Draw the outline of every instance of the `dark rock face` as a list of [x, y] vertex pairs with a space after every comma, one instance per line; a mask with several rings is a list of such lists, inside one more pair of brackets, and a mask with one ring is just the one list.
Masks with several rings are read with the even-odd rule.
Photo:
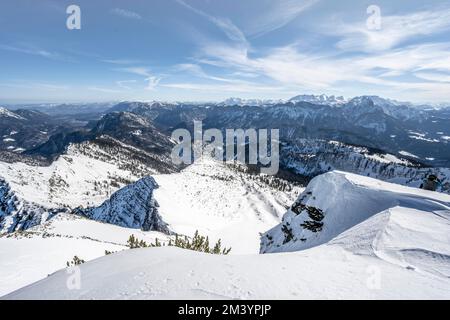
[[162, 219], [158, 212], [158, 204], [154, 198], [154, 191], [158, 186], [155, 180], [151, 177], [146, 177], [121, 189], [115, 193], [99, 207], [93, 207], [85, 209], [78, 208], [73, 212], [90, 219], [129, 228], [139, 228], [145, 231], [159, 231], [168, 234], [172, 234], [167, 225]]
[[57, 209], [49, 209], [33, 203], [19, 199], [11, 189], [8, 183], [4, 180], [0, 178], [0, 234], [11, 233], [17, 231], [23, 231], [40, 224], [50, 219], [58, 213], [65, 211], [65, 208]]

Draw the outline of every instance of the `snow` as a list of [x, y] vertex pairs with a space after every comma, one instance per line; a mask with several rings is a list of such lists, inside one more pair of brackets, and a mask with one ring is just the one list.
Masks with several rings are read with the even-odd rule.
[[405, 151], [400, 151], [399, 154], [401, 154], [401, 155], [415, 158], [419, 158], [419, 157], [409, 152]]
[[344, 98], [345, 97], [339, 96], [333, 96], [335, 95], [328, 96], [324, 94], [320, 95], [299, 95], [292, 98], [288, 101], [295, 103], [304, 102], [312, 103], [313, 104], [324, 105], [339, 106], [349, 101]]
[[126, 245], [128, 238], [132, 234], [148, 243], [153, 243], [156, 238], [163, 241], [167, 241], [167, 236], [158, 232], [145, 232], [138, 229], [125, 228], [94, 221], [68, 214], [61, 214], [39, 226], [34, 227], [20, 234], [0, 237], [0, 273], [1, 277], [0, 286], [0, 296], [46, 277], [47, 275], [65, 267], [67, 261], [71, 261], [75, 255], [87, 261], [106, 255], [104, 250], [119, 251], [127, 249]]
[[[168, 223], [171, 231], [191, 236], [198, 230], [202, 234], [210, 236], [212, 240], [222, 239], [224, 245], [233, 248], [232, 253], [255, 253], [259, 251], [259, 234], [278, 224], [286, 207], [290, 205], [303, 189], [295, 188], [290, 192], [282, 192], [240, 174], [223, 163], [205, 157], [179, 173], [163, 175], [153, 175], [159, 186], [155, 191], [155, 198], [159, 206], [158, 211], [164, 222]], [[104, 187], [96, 186], [95, 182], [109, 181], [112, 175], [134, 181], [138, 179], [128, 171], [122, 170], [115, 165], [91, 158], [79, 152], [76, 145], [72, 145], [67, 153], [47, 167], [38, 167], [20, 163], [11, 164], [0, 162], [0, 176], [4, 177], [14, 192], [21, 198], [48, 208], [55, 208], [65, 204], [72, 208], [94, 206], [99, 206], [119, 189], [110, 185]], [[54, 187], [49, 186], [49, 180], [54, 181]]]
[[153, 176], [160, 187], [154, 191], [155, 198], [160, 206], [158, 210], [164, 221], [169, 224], [170, 230], [182, 234], [193, 235], [197, 229], [202, 234], [209, 235], [214, 242], [221, 238], [224, 245], [232, 248], [232, 254], [255, 253], [259, 251], [259, 233], [265, 231], [279, 223], [286, 206], [289, 206], [303, 189], [297, 188], [289, 193], [275, 190], [251, 180], [246, 176], [240, 176], [224, 164], [205, 157], [179, 173]]
[[[259, 234], [278, 224], [286, 207], [290, 205], [303, 189], [296, 187], [290, 192], [281, 192], [243, 174], [222, 163], [208, 158], [204, 158], [179, 173], [153, 176], [159, 186], [154, 192], [155, 198], [159, 205], [158, 212], [171, 231], [192, 236], [198, 229], [202, 235], [209, 235], [211, 244], [221, 238], [223, 246], [232, 247], [232, 255], [254, 253], [259, 252]], [[87, 261], [104, 255], [104, 250], [116, 251], [123, 249], [129, 235], [135, 234], [137, 238], [153, 243], [155, 238], [164, 241], [168, 235], [152, 231], [148, 232], [101, 223], [65, 213], [61, 213], [43, 224], [24, 231], [25, 236], [15, 242], [7, 236], [0, 237], [0, 261], [12, 261], [7, 266], [0, 265], [0, 296], [39, 279], [63, 267], [66, 261], [76, 255]], [[61, 203], [65, 203], [73, 208], [80, 206], [98, 206], [115, 191], [113, 187], [105, 189], [101, 188], [96, 191], [95, 182], [107, 180], [111, 173], [132, 179], [131, 172], [119, 170], [117, 166], [84, 156], [74, 144], [69, 148], [68, 152], [48, 167], [35, 167], [20, 163], [10, 164], [0, 162], [0, 175], [5, 177], [12, 189], [19, 197], [54, 209]], [[21, 264], [22, 254], [30, 257], [29, 263], [18, 269], [10, 268], [14, 263]], [[50, 189], [48, 180], [52, 178], [56, 181], [58, 176], [66, 181]], [[47, 251], [52, 251], [54, 261], [47, 264], [39, 261], [48, 255]], [[23, 241], [28, 243], [16, 251], [10, 248]], [[60, 250], [59, 254], [53, 247], [54, 244]], [[62, 238], [65, 244], [57, 246]]]
[[[52, 208], [66, 205], [72, 208], [80, 206], [99, 205], [108, 198], [118, 188], [110, 185], [104, 185], [103, 181], [110, 181], [116, 178], [122, 178], [134, 181], [138, 179], [128, 171], [122, 170], [117, 165], [98, 160], [83, 154], [78, 150], [76, 145], [72, 145], [66, 154], [60, 157], [48, 167], [33, 166], [23, 163], [11, 163], [0, 162], [0, 176], [7, 180], [11, 187], [18, 196], [27, 200], [46, 207]], [[102, 184], [102, 186], [95, 186], [95, 183]], [[21, 150], [15, 150], [17, 153]]]
[[413, 139], [425, 141], [430, 142], [432, 142], [435, 143], [440, 141], [436, 139], [423, 138], [425, 137], [420, 136], [416, 136], [410, 135], [409, 137]]
[[[397, 185], [358, 175], [335, 171], [324, 174], [313, 179], [301, 196], [297, 199], [296, 204], [301, 204], [300, 210], [292, 208], [284, 215], [282, 223], [269, 231], [262, 237], [261, 252], [280, 252], [302, 250], [326, 243], [342, 233], [376, 214], [394, 207], [401, 207], [409, 210], [414, 209], [438, 214], [442, 211], [450, 216], [450, 195]], [[308, 208], [314, 208], [322, 211], [323, 217], [315, 220], [309, 213]], [[318, 230], [312, 230], [304, 225], [313, 220], [320, 222], [323, 226]], [[286, 229], [290, 229], [293, 236], [289, 239], [286, 233]], [[450, 232], [448, 220], [443, 227]]]
[[[66, 285], [69, 277], [66, 270], [62, 270], [38, 282], [4, 297], [4, 299], [324, 299], [448, 299], [450, 283], [448, 278], [425, 275], [376, 258], [354, 255], [343, 249], [336, 246], [323, 246], [312, 250], [287, 254], [232, 256], [217, 256], [193, 252], [176, 248], [161, 248], [139, 249], [124, 251], [89, 262], [80, 266], [80, 289], [68, 289]], [[380, 271], [379, 287], [377, 280], [372, 284], [373, 271]]]
[[5, 138], [4, 137], [3, 142], [13, 142], [16, 140], [12, 138]]
[[364, 156], [370, 159], [383, 163], [393, 163], [405, 165], [407, 165], [410, 163], [406, 160], [397, 158], [397, 157], [391, 154], [382, 154], [384, 155], [376, 154], [364, 154]]
[[26, 120], [26, 119], [15, 113], [10, 111], [7, 109], [3, 107], [0, 107], [0, 117], [6, 117], [13, 118], [21, 120]]
[[[330, 172], [315, 178], [299, 198], [307, 205], [322, 209], [325, 217], [323, 230], [317, 234], [303, 233], [309, 239], [273, 247], [277, 253], [265, 254], [212, 255], [171, 247], [125, 250], [90, 261], [80, 266], [80, 289], [71, 289], [66, 286], [70, 276], [65, 268], [37, 282], [3, 297], [5, 299], [450, 299], [450, 195], [401, 186], [358, 175], [341, 172]], [[70, 229], [71, 221], [58, 221], [52, 223], [59, 232]], [[37, 249], [33, 238], [29, 240], [25, 254]], [[279, 226], [269, 232], [276, 243]], [[108, 230], [108, 239], [115, 242], [116, 231]], [[245, 246], [245, 234], [235, 234]], [[284, 224], [293, 213], [290, 209], [284, 217]], [[293, 226], [304, 212], [290, 220]], [[98, 223], [77, 218], [77, 223]], [[52, 238], [52, 244], [57, 246], [58, 238]], [[98, 234], [96, 226], [88, 231]], [[76, 230], [83, 230], [85, 226], [74, 226]], [[121, 229], [103, 224], [104, 228]], [[1, 238], [0, 241], [22, 241]], [[270, 247], [263, 242], [262, 249]], [[1, 246], [10, 250], [14, 246]], [[294, 230], [298, 237], [301, 230]], [[177, 197], [173, 202], [182, 202]], [[199, 184], [196, 179], [192, 185]]]

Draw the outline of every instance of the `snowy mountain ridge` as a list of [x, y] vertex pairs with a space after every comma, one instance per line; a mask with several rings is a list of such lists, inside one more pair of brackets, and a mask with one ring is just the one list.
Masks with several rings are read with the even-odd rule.
[[314, 95], [302, 94], [304, 95], [299, 95], [287, 100], [295, 104], [301, 102], [306, 102], [319, 105], [327, 105], [338, 106], [343, 104], [347, 102], [347, 100], [342, 96], [335, 96], [333, 95], [329, 96], [324, 94], [318, 95]]
[[[261, 245], [262, 252], [279, 252], [275, 254], [217, 256], [169, 247], [126, 250], [82, 264], [80, 268], [82, 276], [82, 290], [66, 290], [67, 272], [63, 269], [38, 282], [6, 295], [4, 299], [190, 299], [311, 299], [316, 298], [355, 299], [448, 299], [450, 295], [450, 196], [433, 192], [428, 192], [383, 182], [371, 178], [340, 172], [331, 172], [315, 178], [286, 214], [282, 223], [263, 235]], [[309, 221], [315, 221], [322, 215], [323, 226], [315, 232], [298, 226]], [[292, 237], [286, 242], [287, 232], [280, 226], [288, 224]]]
[[75, 209], [75, 213], [93, 220], [129, 228], [140, 229], [144, 231], [159, 231], [167, 234], [171, 234], [166, 223], [163, 222], [161, 217], [158, 212], [158, 204], [154, 197], [154, 189], [159, 188], [153, 177], [145, 177], [132, 184], [128, 185], [112, 194], [111, 198], [98, 207], [92, 207], [84, 209], [80, 208]]
[[261, 239], [261, 253], [303, 250], [326, 243], [344, 232], [365, 221], [377, 214], [403, 210], [403, 212], [410, 210], [423, 212], [423, 214], [435, 214], [442, 217], [443, 228], [450, 228], [450, 195], [410, 188], [344, 172], [334, 171], [319, 176], [313, 179], [304, 191], [283, 217], [282, 223], [264, 234]]
[[[439, 191], [450, 193], [450, 169], [438, 167], [424, 167], [407, 159], [402, 155], [397, 156], [384, 153], [361, 146], [354, 146], [335, 141], [327, 141], [316, 139], [297, 139], [291, 143], [282, 146], [280, 158], [282, 164], [300, 174], [312, 177], [334, 170], [338, 170], [362, 175], [371, 177], [385, 181], [418, 188], [426, 177], [431, 174], [437, 175], [442, 180], [442, 186]], [[415, 159], [410, 154], [409, 159]]]

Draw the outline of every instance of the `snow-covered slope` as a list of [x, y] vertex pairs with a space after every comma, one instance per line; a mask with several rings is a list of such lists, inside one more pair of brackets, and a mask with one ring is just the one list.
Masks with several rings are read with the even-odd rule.
[[[420, 212], [427, 216], [421, 217], [427, 221], [434, 215], [440, 215], [441, 230], [436, 231], [449, 234], [450, 228], [450, 196], [444, 194], [392, 184], [366, 177], [347, 173], [334, 171], [319, 176], [312, 180], [306, 189], [283, 217], [282, 223], [264, 234], [261, 239], [261, 253], [302, 250], [326, 243], [356, 225], [366, 221], [376, 232], [380, 232], [379, 228], [366, 220], [377, 214], [389, 215], [393, 212], [411, 212], [411, 223], [414, 222], [414, 215]], [[436, 240], [436, 244], [430, 241], [431, 245], [439, 246], [442, 242], [446, 242], [446, 247], [450, 251], [450, 235]], [[363, 231], [361, 237], [366, 236]]]
[[[0, 218], [3, 229], [0, 236], [0, 261], [9, 261], [0, 265], [0, 296], [37, 280], [63, 267], [75, 255], [87, 261], [104, 255], [104, 250], [115, 251], [124, 249], [127, 239], [131, 234], [152, 244], [157, 237], [161, 242], [168, 238], [166, 234], [152, 231], [144, 232], [146, 215], [157, 208], [160, 226], [167, 226], [169, 231], [191, 236], [198, 230], [203, 235], [208, 235], [212, 243], [220, 238], [224, 246], [233, 248], [231, 254], [257, 253], [259, 249], [259, 235], [279, 223], [282, 215], [302, 190], [285, 182], [278, 188], [268, 183], [276, 178], [262, 177], [248, 174], [208, 158], [199, 161], [179, 173], [154, 175], [143, 179], [133, 185], [122, 187], [138, 179], [128, 166], [122, 165], [127, 159], [110, 158], [110, 154], [103, 153], [95, 145], [71, 145], [68, 152], [49, 167], [32, 166], [21, 163], [0, 163], [0, 175], [7, 177], [0, 192], [2, 200]], [[84, 211], [86, 217], [108, 223], [103, 223], [62, 212], [50, 215], [52, 208], [63, 207], [64, 202], [68, 207], [66, 213], [80, 206], [91, 208]], [[40, 211], [28, 210], [36, 215], [31, 219], [16, 208], [27, 208], [24, 203], [34, 204]], [[67, 183], [49, 184], [50, 181], [62, 179]], [[10, 233], [13, 222], [19, 232]], [[113, 225], [109, 223], [120, 224], [129, 228]], [[156, 230], [166, 231], [164, 227]], [[7, 210], [8, 217], [3, 219]]]
[[175, 248], [158, 248], [127, 250], [92, 261], [80, 266], [80, 290], [69, 290], [66, 285], [70, 275], [63, 269], [36, 283], [5, 296], [3, 299], [449, 299], [450, 278], [422, 274], [411, 269], [401, 267], [376, 258], [355, 255], [337, 246], [322, 246], [311, 250], [285, 254], [233, 256], [216, 256]]
[[[340, 172], [331, 172], [314, 179], [293, 207], [285, 216], [283, 224], [290, 222], [294, 239], [282, 245], [285, 235], [280, 226], [275, 227], [263, 237], [262, 251], [282, 251], [275, 254], [221, 256], [201, 253], [170, 247], [126, 250], [82, 264], [80, 268], [80, 289], [69, 289], [66, 284], [71, 276], [63, 269], [38, 282], [7, 295], [5, 299], [219, 299], [276, 299], [327, 298], [350, 299], [450, 299], [450, 196], [443, 194], [404, 187], [361, 176]], [[315, 233], [296, 226], [312, 218], [309, 213], [317, 217], [323, 214], [322, 228]], [[267, 234], [272, 237], [269, 245]]]
[[259, 248], [259, 234], [278, 224], [285, 210], [303, 189], [294, 186], [290, 191], [281, 191], [268, 185], [256, 176], [241, 173], [222, 163], [207, 157], [205, 157], [179, 173], [153, 176], [160, 187], [155, 190], [155, 198], [159, 205], [158, 210], [163, 220], [168, 224], [171, 231], [182, 234], [192, 235], [197, 231], [208, 236], [215, 241], [221, 238], [224, 245], [232, 248], [232, 253], [257, 253]]
[[[224, 164], [205, 157], [179, 173], [171, 174], [152, 174], [159, 187], [154, 192], [154, 199], [159, 206], [158, 212], [162, 219], [161, 225], [168, 224], [168, 230], [181, 234], [192, 235], [197, 230], [215, 240], [221, 238], [225, 245], [233, 247], [233, 253], [242, 253], [257, 252], [259, 247], [259, 234], [276, 225], [288, 206], [293, 202], [300, 192], [300, 188], [288, 185], [288, 190], [282, 191], [270, 185], [259, 177], [244, 173]], [[140, 177], [134, 173], [136, 167], [132, 168], [122, 164], [128, 162], [127, 158], [109, 158], [110, 154], [105, 154], [97, 145], [85, 144], [71, 145], [68, 152], [48, 167], [33, 166], [21, 163], [12, 164], [0, 162], [0, 176], [3, 176], [18, 199], [36, 204], [48, 209], [63, 208], [74, 209], [80, 207], [89, 208], [100, 207], [84, 215], [100, 221], [116, 223], [122, 219], [137, 220], [121, 225], [131, 227], [143, 227], [142, 220], [146, 214], [139, 215], [139, 219], [131, 219], [132, 215], [112, 217], [109, 210], [111, 201], [116, 202], [116, 213], [121, 210], [116, 194], [108, 200], [115, 192], [127, 184], [137, 181]], [[132, 196], [127, 188], [120, 193], [121, 198], [128, 198], [127, 203], [131, 203], [135, 197], [146, 197], [138, 190]], [[138, 172], [151, 174], [151, 168]], [[107, 211], [108, 215], [102, 214]]]
[[148, 243], [154, 243], [156, 238], [162, 241], [167, 241], [167, 236], [159, 232], [151, 231], [146, 232], [138, 229], [126, 228], [98, 222], [67, 213], [60, 213], [49, 220], [20, 232], [0, 236], [0, 296], [39, 280], [56, 271], [66, 266], [66, 262], [77, 256], [81, 259], [88, 261], [105, 255], [105, 250], [113, 252], [129, 249], [126, 247], [128, 238], [132, 234]]
[[335, 141], [327, 141], [316, 139], [299, 139], [289, 145], [282, 145], [280, 158], [282, 164], [300, 174], [312, 177], [329, 171], [336, 170], [354, 173], [367, 176], [385, 181], [418, 188], [423, 181], [428, 175], [433, 174], [437, 175], [442, 181], [442, 187], [440, 191], [450, 193], [450, 169], [437, 167], [424, 167], [405, 159], [402, 153], [398, 158], [394, 155], [380, 152], [366, 147], [349, 145]]
[[25, 120], [26, 119], [17, 114], [3, 107], [0, 107], [0, 117], [5, 118], [13, 118], [21, 120]]
[[49, 166], [33, 166], [20, 162], [12, 163], [0, 162], [0, 176], [4, 178], [19, 198], [47, 207], [67, 207], [74, 208], [81, 206], [99, 205], [122, 186], [140, 178], [122, 167], [123, 162], [128, 161], [124, 158], [107, 161], [100, 156], [104, 153], [94, 145], [80, 144], [82, 145], [71, 145], [67, 153], [60, 157]]

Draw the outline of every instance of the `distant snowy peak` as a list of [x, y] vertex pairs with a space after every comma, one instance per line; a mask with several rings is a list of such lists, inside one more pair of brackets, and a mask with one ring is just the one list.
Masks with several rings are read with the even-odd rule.
[[418, 107], [409, 102], [402, 102], [395, 100], [382, 98], [378, 96], [360, 96], [352, 99], [348, 102], [345, 106], [349, 111], [355, 114], [363, 113], [367, 112], [371, 110], [374, 111], [378, 110], [383, 113], [397, 119], [406, 120], [426, 116], [426, 109]]
[[314, 104], [323, 105], [330, 105], [334, 106], [341, 105], [347, 102], [347, 100], [342, 96], [336, 96], [332, 95], [330, 96], [323, 94], [321, 95], [299, 95], [292, 98], [289, 101], [293, 103], [306, 102]]
[[19, 115], [3, 107], [0, 107], [0, 118], [14, 118], [20, 120], [26, 120], [26, 119]]
[[233, 97], [229, 98], [224, 101], [220, 103], [218, 103], [218, 105], [223, 106], [259, 106], [274, 105], [280, 103], [284, 103], [285, 101], [280, 99], [276, 100], [270, 99], [245, 99]]
[[171, 234], [166, 223], [162, 219], [158, 212], [159, 206], [154, 197], [154, 190], [159, 187], [155, 180], [151, 177], [146, 177], [119, 190], [112, 195], [110, 199], [106, 200], [101, 206], [84, 209], [80, 208], [75, 210], [75, 213], [86, 217], [93, 220], [130, 228], [138, 228], [147, 231], [159, 231], [167, 234]]

